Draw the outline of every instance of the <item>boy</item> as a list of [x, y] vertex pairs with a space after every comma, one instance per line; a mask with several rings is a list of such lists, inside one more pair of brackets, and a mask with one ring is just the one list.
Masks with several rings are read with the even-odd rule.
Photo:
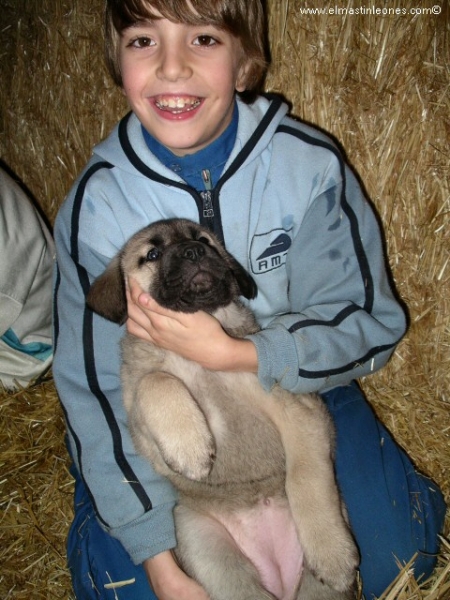
[[[264, 72], [264, 23], [260, 0], [108, 0], [106, 18], [107, 61], [115, 82], [122, 88], [132, 109], [106, 141], [99, 145], [61, 210], [55, 227], [58, 261], [55, 294], [56, 351], [53, 370], [66, 417], [76, 485], [75, 518], [68, 539], [69, 562], [77, 597], [134, 599], [166, 598], [206, 600], [207, 594], [178, 568], [170, 551], [176, 544], [171, 513], [177, 498], [168, 483], [155, 474], [148, 463], [134, 452], [121, 402], [119, 341], [124, 330], [89, 312], [84, 301], [89, 285], [132, 234], [148, 223], [162, 218], [185, 217], [209, 226], [257, 281], [259, 293], [252, 305], [263, 331], [243, 341], [229, 338], [213, 318], [203, 312], [184, 316], [162, 309], [130, 280], [128, 331], [213, 369], [255, 371], [266, 389], [277, 383], [294, 392], [319, 391], [333, 416], [337, 431], [336, 472], [361, 554], [361, 571], [366, 598], [379, 595], [397, 574], [396, 558], [408, 561], [415, 552], [435, 553], [445, 509], [441, 494], [431, 482], [416, 473], [410, 461], [375, 418], [354, 380], [383, 366], [405, 331], [405, 316], [390, 287], [377, 222], [354, 176], [331, 141], [323, 133], [287, 118], [287, 107], [278, 99], [255, 96]], [[421, 554], [416, 562], [417, 575], [432, 572], [434, 558]], [[111, 589], [110, 583], [125, 582], [121, 589]]]

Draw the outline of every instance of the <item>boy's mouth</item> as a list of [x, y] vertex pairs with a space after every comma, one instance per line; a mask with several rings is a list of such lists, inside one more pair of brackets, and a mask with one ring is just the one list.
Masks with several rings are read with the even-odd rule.
[[160, 96], [155, 99], [155, 104], [158, 109], [163, 111], [167, 111], [173, 114], [179, 114], [191, 111], [198, 107], [201, 103], [201, 99], [197, 97], [185, 96]]

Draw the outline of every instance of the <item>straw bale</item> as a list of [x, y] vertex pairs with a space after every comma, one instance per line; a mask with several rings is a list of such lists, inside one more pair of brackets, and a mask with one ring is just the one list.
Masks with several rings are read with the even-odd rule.
[[[393, 0], [378, 2], [379, 9], [406, 9], [407, 15], [370, 15], [377, 3], [354, 0], [267, 0], [272, 61], [265, 88], [281, 93], [291, 102], [293, 114], [323, 128], [340, 142], [376, 208], [386, 232], [386, 246], [396, 286], [410, 313], [410, 329], [387, 367], [361, 382], [377, 413], [421, 469], [439, 483], [450, 502], [450, 292], [450, 199], [449, 182], [450, 78], [449, 9], [447, 0], [424, 0], [415, 4], [423, 14], [411, 14], [412, 3]], [[105, 136], [127, 108], [123, 96], [111, 84], [102, 61], [101, 0], [0, 0], [2, 19], [0, 26], [0, 156], [27, 186], [52, 224], [59, 205], [91, 152], [93, 145]], [[14, 394], [0, 393], [2, 494], [0, 598], [70, 598], [70, 586], [64, 558], [64, 540], [70, 520], [72, 487], [64, 445], [64, 425], [51, 379]], [[418, 585], [408, 564], [382, 600], [433, 600], [450, 598], [450, 546], [444, 539], [438, 567], [430, 583]], [[306, 8], [320, 10], [323, 14], [304, 14]], [[440, 8], [440, 14], [430, 14], [433, 6]], [[444, 533], [450, 532], [449, 518]]]
[[62, 414], [52, 380], [49, 379], [16, 392], [0, 391], [0, 441], [1, 455], [0, 506], [2, 510], [0, 524], [0, 558], [2, 566], [0, 580], [0, 597], [4, 599], [14, 598], [18, 600], [63, 598], [70, 600], [70, 578], [66, 568], [65, 541], [72, 514], [73, 490], [73, 481], [68, 471], [69, 462], [64, 443], [64, 426]]

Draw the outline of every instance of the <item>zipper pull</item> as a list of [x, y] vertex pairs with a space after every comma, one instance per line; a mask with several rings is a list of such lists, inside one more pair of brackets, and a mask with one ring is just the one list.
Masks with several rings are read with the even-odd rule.
[[209, 170], [208, 169], [204, 169], [203, 171], [202, 169], [202, 177], [205, 187], [206, 191], [211, 191], [212, 189], [212, 183], [211, 174]]
[[212, 181], [210, 172], [207, 168], [202, 171], [202, 177], [206, 190], [207, 191], [200, 192], [203, 204], [203, 218], [213, 218], [214, 214], [212, 198]]
[[202, 198], [203, 208], [203, 217], [208, 218], [213, 218], [214, 216], [213, 204], [212, 199], [212, 192], [210, 191], [202, 191], [204, 192], [200, 192], [201, 200]]

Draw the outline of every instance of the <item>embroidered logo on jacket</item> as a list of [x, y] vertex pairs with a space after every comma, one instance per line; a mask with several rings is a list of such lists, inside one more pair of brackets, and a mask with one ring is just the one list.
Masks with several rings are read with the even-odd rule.
[[285, 264], [288, 250], [292, 242], [291, 235], [292, 229], [287, 230], [281, 229], [276, 229], [264, 234], [258, 234], [253, 237], [251, 248], [251, 266], [253, 274], [261, 274], [280, 267]]

